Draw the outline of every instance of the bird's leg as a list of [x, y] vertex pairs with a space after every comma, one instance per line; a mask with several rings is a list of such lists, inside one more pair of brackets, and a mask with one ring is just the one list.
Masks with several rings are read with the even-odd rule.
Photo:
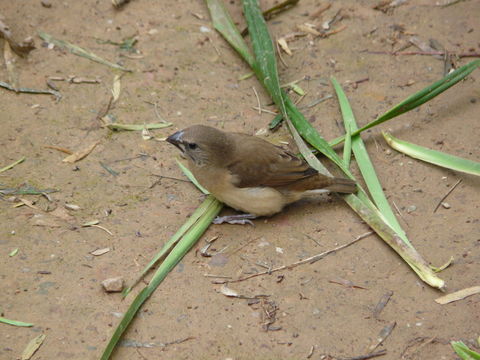
[[236, 224], [244, 225], [248, 224], [254, 226], [253, 222], [250, 220], [257, 218], [255, 215], [251, 214], [241, 214], [237, 215], [221, 216], [216, 217], [213, 221], [213, 224], [223, 224], [221, 223]]

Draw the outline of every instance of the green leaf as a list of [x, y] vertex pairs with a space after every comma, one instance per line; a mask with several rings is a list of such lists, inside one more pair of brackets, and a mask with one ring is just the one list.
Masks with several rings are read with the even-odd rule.
[[183, 236], [160, 265], [150, 281], [149, 285], [144, 288], [135, 298], [118, 325], [102, 355], [101, 360], [108, 360], [120, 338], [144, 302], [148, 299], [169, 273], [178, 263], [203, 234], [210, 224], [220, 211], [223, 205], [210, 194], [202, 205], [204, 210], [201, 215], [195, 223]]
[[127, 72], [132, 72], [132, 70], [127, 69], [119, 65], [106, 60], [89, 51], [67, 41], [62, 40], [54, 38], [52, 35], [39, 30], [38, 34], [43, 40], [56, 46], [60, 48], [65, 49], [75, 55], [83, 57], [90, 60], [113, 68]]
[[17, 165], [25, 161], [26, 157], [23, 157], [18, 160], [0, 169], [0, 173], [1, 173], [12, 168]]
[[251, 68], [254, 68], [255, 62], [254, 58], [251, 52], [234, 23], [233, 20], [225, 7], [222, 0], [206, 0], [212, 20], [215, 29], [223, 35], [223, 36], [230, 44], [243, 58], [247, 62]]
[[[447, 76], [418, 92], [412, 95], [373, 121], [363, 127], [352, 133], [352, 136], [357, 135], [364, 131], [393, 118], [403, 114], [427, 102], [437, 96], [462, 80], [480, 65], [480, 58], [479, 60], [475, 60], [459, 68]], [[344, 141], [344, 135], [331, 141], [329, 145], [334, 146]]]
[[461, 341], [451, 341], [451, 345], [456, 353], [464, 360], [480, 360], [480, 354], [470, 349]]
[[346, 130], [345, 138], [345, 142], [343, 152], [343, 160], [346, 168], [350, 168], [351, 157], [352, 147], [352, 142], [350, 125], [344, 121], [345, 130]]
[[[375, 204], [386, 219], [388, 223], [402, 239], [407, 245], [412, 246], [405, 233], [401, 227], [390, 206], [383, 191], [383, 189], [367, 151], [364, 143], [360, 135], [352, 136], [352, 149], [358, 166]], [[334, 77], [331, 80], [337, 95], [346, 128], [348, 128], [355, 133], [358, 128], [354, 115], [347, 98], [342, 88]]]
[[409, 156], [420, 160], [446, 168], [478, 176], [480, 176], [480, 163], [438, 151], [427, 148], [405, 141], [395, 138], [391, 134], [383, 132], [382, 134], [386, 141], [392, 148]]
[[27, 323], [23, 322], [14, 320], [7, 319], [3, 317], [0, 317], [0, 322], [3, 323], [14, 326], [23, 327], [31, 327], [35, 324]]
[[110, 123], [106, 125], [105, 126], [105, 127], [111, 130], [137, 131], [141, 131], [145, 129], [149, 130], [154, 129], [159, 129], [171, 126], [173, 124], [171, 123], [162, 123], [140, 124], [126, 124]]

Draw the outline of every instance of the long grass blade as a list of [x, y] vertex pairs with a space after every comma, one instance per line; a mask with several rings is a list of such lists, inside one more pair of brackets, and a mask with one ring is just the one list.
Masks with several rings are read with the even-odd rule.
[[125, 331], [144, 302], [148, 299], [169, 273], [178, 263], [198, 240], [202, 235], [220, 211], [223, 205], [210, 194], [205, 201], [208, 205], [201, 217], [198, 220], [185, 234], [160, 265], [150, 281], [149, 285], [144, 288], [135, 298], [118, 325], [102, 355], [101, 360], [108, 360], [110, 357], [116, 345]]
[[480, 163], [470, 160], [424, 147], [396, 138], [390, 134], [384, 132], [382, 134], [386, 141], [392, 148], [409, 156], [442, 167], [478, 176], [480, 176]]
[[[367, 151], [364, 143], [359, 134], [351, 138], [352, 148], [358, 166], [375, 204], [386, 219], [391, 228], [400, 236], [402, 240], [410, 246], [412, 246], [405, 233], [401, 227], [390, 206], [383, 191], [383, 189]], [[337, 95], [343, 117], [345, 128], [355, 132], [358, 128], [354, 115], [347, 98], [342, 88], [334, 77], [331, 80]]]
[[206, 0], [214, 27], [230, 44], [243, 58], [248, 63], [251, 68], [255, 68], [255, 60], [249, 48], [245, 42], [229, 13], [225, 7], [222, 0]]
[[[450, 74], [420, 91], [412, 95], [370, 123], [352, 133], [352, 136], [357, 135], [364, 131], [393, 118], [403, 114], [429, 101], [459, 82], [469, 75], [475, 69], [480, 66], [480, 58], [479, 60], [475, 60], [459, 68]], [[344, 135], [331, 141], [329, 145], [334, 146], [344, 141]]]
[[451, 341], [451, 345], [456, 353], [459, 355], [462, 360], [480, 360], [480, 354], [470, 349], [469, 349], [467, 345], [461, 341]]
[[3, 323], [14, 326], [23, 327], [31, 327], [35, 324], [27, 323], [23, 322], [9, 319], [2, 317], [0, 317], [0, 322]]
[[127, 69], [117, 64], [111, 62], [102, 58], [91, 52], [67, 41], [62, 40], [54, 38], [52, 35], [39, 30], [38, 34], [45, 42], [51, 43], [60, 48], [65, 49], [75, 55], [83, 57], [90, 60], [110, 67], [116, 69], [121, 70], [127, 72], [131, 72], [132, 70]]

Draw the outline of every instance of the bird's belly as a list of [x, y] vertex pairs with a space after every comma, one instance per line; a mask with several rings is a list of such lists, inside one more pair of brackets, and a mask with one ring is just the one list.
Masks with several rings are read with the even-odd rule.
[[263, 187], [239, 188], [233, 186], [228, 189], [223, 189], [220, 192], [212, 191], [212, 194], [221, 201], [234, 209], [259, 216], [269, 216], [281, 211], [284, 206], [289, 202], [283, 194], [273, 188]]

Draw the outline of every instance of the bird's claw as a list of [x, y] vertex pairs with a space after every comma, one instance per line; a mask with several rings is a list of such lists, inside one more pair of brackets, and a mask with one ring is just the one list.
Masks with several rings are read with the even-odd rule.
[[213, 220], [213, 224], [220, 224], [224, 223], [233, 224], [247, 225], [255, 226], [253, 222], [249, 219], [255, 219], [256, 217], [255, 215], [249, 214], [239, 214], [241, 215], [220, 216], [222, 217], [218, 216]]

